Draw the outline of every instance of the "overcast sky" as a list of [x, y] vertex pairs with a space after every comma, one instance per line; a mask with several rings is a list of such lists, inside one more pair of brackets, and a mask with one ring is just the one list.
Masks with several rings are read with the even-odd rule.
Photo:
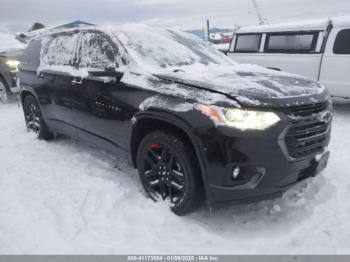
[[[147, 23], [168, 26], [176, 26], [184, 29], [203, 28], [206, 18], [210, 18], [213, 25], [220, 26], [231, 26], [235, 24], [245, 25], [258, 23], [251, 0], [0, 0], [0, 30], [6, 30], [15, 31], [27, 29], [33, 22], [38, 21], [50, 26], [54, 26], [75, 20], [82, 20], [99, 24], [111, 24], [146, 21]], [[271, 22], [283, 20], [294, 20], [300, 17], [305, 18], [324, 17], [342, 14], [350, 14], [350, 0], [257, 0], [264, 14]]]

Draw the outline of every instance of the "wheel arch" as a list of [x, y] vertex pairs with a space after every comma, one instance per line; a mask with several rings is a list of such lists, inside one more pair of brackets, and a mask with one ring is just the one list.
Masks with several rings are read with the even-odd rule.
[[32, 91], [28, 89], [23, 89], [22, 91], [21, 89], [20, 95], [21, 103], [23, 103], [26, 96], [30, 95], [34, 97], [38, 102], [40, 107], [40, 104], [37, 96], [34, 91]]
[[182, 120], [177, 117], [170, 114], [164, 114], [156, 112], [150, 113], [143, 113], [139, 115], [134, 117], [133, 122], [130, 128], [129, 137], [129, 144], [130, 160], [133, 166], [137, 168], [136, 160], [138, 147], [143, 138], [148, 134], [154, 131], [159, 130], [163, 130], [168, 131], [183, 138], [187, 141], [191, 148], [196, 158], [199, 169], [201, 172], [201, 178], [204, 183], [206, 179], [206, 173], [204, 167], [203, 160], [202, 162], [203, 157], [201, 154], [198, 143], [192, 133], [191, 127], [186, 123]]

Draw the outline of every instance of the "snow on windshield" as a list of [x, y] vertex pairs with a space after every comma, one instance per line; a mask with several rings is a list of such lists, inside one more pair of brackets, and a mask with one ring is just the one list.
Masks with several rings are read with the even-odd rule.
[[215, 64], [234, 65], [235, 63], [220, 52], [215, 49], [191, 34], [169, 29], [165, 29], [149, 27], [145, 25], [138, 25], [133, 24], [120, 27], [120, 29], [113, 32], [114, 35], [120, 40], [134, 60], [140, 65], [147, 63], [146, 64], [164, 69], [174, 68], [196, 64], [205, 65]]

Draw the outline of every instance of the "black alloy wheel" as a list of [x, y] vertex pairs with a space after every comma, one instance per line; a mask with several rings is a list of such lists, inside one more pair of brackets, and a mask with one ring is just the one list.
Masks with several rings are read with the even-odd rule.
[[168, 146], [157, 143], [154, 143], [149, 146], [145, 153], [144, 170], [144, 175], [150, 190], [151, 195], [152, 199], [157, 200], [161, 197], [164, 201], [168, 197], [171, 204], [175, 204], [184, 196], [186, 183], [185, 184], [184, 170], [174, 152], [170, 151], [167, 147]]
[[201, 180], [193, 153], [187, 145], [179, 138], [161, 131], [157, 131], [145, 137], [142, 141], [139, 148], [137, 161], [140, 178], [144, 188], [151, 199], [155, 201], [164, 200], [168, 202], [172, 211], [179, 215], [183, 215], [193, 210], [201, 201], [203, 197]]
[[29, 95], [24, 98], [23, 104], [23, 108], [25, 119], [25, 121], [28, 131], [33, 132], [36, 134], [39, 139], [49, 140], [49, 139], [53, 138], [53, 135], [49, 130], [47, 126], [43, 120], [39, 105], [34, 97], [30, 95]]

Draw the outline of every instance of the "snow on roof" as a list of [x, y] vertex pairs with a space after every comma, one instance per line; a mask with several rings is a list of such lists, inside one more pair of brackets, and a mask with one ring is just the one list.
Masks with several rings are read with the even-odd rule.
[[309, 30], [324, 30], [327, 26], [329, 20], [327, 19], [316, 19], [318, 20], [313, 20], [301, 21], [284, 23], [276, 24], [261, 25], [253, 26], [243, 27], [237, 30], [237, 33], [266, 32], [288, 31]]
[[21, 43], [17, 40], [15, 39], [15, 35], [8, 33], [4, 33], [0, 32], [0, 52], [7, 51], [15, 49], [21, 49], [25, 48], [26, 45], [25, 45]]
[[325, 30], [329, 22], [332, 21], [333, 25], [339, 27], [346, 26], [350, 26], [350, 16], [341, 16], [343, 17], [326, 18], [322, 19], [306, 20], [302, 20], [291, 22], [275, 24], [263, 25], [251, 26], [243, 27], [237, 30], [237, 33], [250, 33], [255, 32], [259, 33], [266, 32], [291, 31], [312, 30]]
[[338, 27], [349, 26], [350, 26], [350, 15], [346, 16], [344, 16], [336, 17], [332, 19], [333, 25]]

